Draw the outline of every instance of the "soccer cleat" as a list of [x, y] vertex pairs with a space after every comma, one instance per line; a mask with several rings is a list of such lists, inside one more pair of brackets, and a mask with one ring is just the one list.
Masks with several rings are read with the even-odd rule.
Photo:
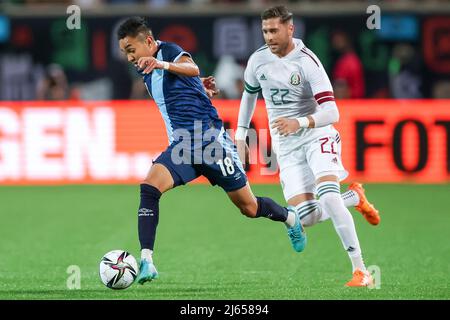
[[288, 208], [288, 211], [292, 211], [295, 215], [295, 222], [294, 226], [290, 227], [287, 228], [288, 233], [292, 246], [296, 252], [302, 252], [306, 246], [307, 240], [305, 231], [300, 221], [298, 213], [292, 208]]
[[357, 269], [353, 272], [353, 276], [352, 279], [348, 282], [347, 282], [345, 286], [350, 287], [366, 287], [372, 285], [373, 285], [373, 279], [370, 273], [367, 271], [364, 272], [358, 269]]
[[143, 284], [148, 281], [151, 281], [158, 278], [158, 273], [153, 263], [147, 260], [143, 259], [142, 259], [140, 263], [139, 274], [137, 278], [137, 282], [142, 285]]
[[357, 206], [355, 206], [356, 210], [359, 211], [368, 222], [373, 225], [378, 225], [380, 221], [379, 211], [368, 201], [365, 195], [365, 191], [361, 184], [357, 182], [353, 182], [347, 189], [352, 190], [358, 194], [360, 200]]

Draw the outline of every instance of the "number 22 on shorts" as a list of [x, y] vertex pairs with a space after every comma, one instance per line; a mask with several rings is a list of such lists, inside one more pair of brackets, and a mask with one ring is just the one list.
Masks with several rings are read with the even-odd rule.
[[[335, 142], [334, 140], [329, 138], [330, 137], [326, 137], [324, 138], [320, 138], [319, 141], [321, 141], [321, 151], [322, 153], [326, 153], [337, 154], [335, 147]], [[330, 141], [332, 142], [330, 144], [326, 144]]]

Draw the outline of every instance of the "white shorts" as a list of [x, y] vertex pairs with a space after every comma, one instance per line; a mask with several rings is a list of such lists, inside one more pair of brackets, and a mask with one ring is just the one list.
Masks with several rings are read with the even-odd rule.
[[301, 146], [284, 155], [277, 158], [280, 169], [280, 181], [286, 201], [297, 195], [305, 193], [316, 193], [316, 180], [326, 175], [335, 175], [339, 177], [340, 181], [344, 180], [348, 175], [348, 173], [343, 166], [341, 158], [341, 143], [339, 133], [334, 129], [327, 134], [322, 135], [312, 141]]

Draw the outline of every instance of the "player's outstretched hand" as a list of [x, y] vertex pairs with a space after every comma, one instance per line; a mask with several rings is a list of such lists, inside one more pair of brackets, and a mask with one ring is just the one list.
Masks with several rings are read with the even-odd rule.
[[245, 140], [237, 140], [235, 141], [239, 157], [244, 167], [249, 163], [249, 148]]
[[202, 83], [207, 94], [209, 98], [212, 98], [214, 96], [219, 94], [220, 90], [216, 88], [215, 78], [212, 76], [207, 76], [209, 77], [201, 78]]
[[295, 119], [282, 118], [278, 118], [278, 119], [274, 121], [271, 127], [277, 129], [280, 135], [287, 136], [290, 134], [296, 133], [300, 128], [300, 126], [297, 120]]

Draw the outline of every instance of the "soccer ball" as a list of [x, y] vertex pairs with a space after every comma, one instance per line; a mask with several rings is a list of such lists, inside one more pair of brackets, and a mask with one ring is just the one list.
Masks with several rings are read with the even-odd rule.
[[109, 288], [114, 289], [124, 289], [129, 287], [134, 281], [138, 273], [138, 266], [135, 258], [128, 252], [121, 250], [114, 250], [105, 254], [100, 261], [99, 272], [102, 283]]

